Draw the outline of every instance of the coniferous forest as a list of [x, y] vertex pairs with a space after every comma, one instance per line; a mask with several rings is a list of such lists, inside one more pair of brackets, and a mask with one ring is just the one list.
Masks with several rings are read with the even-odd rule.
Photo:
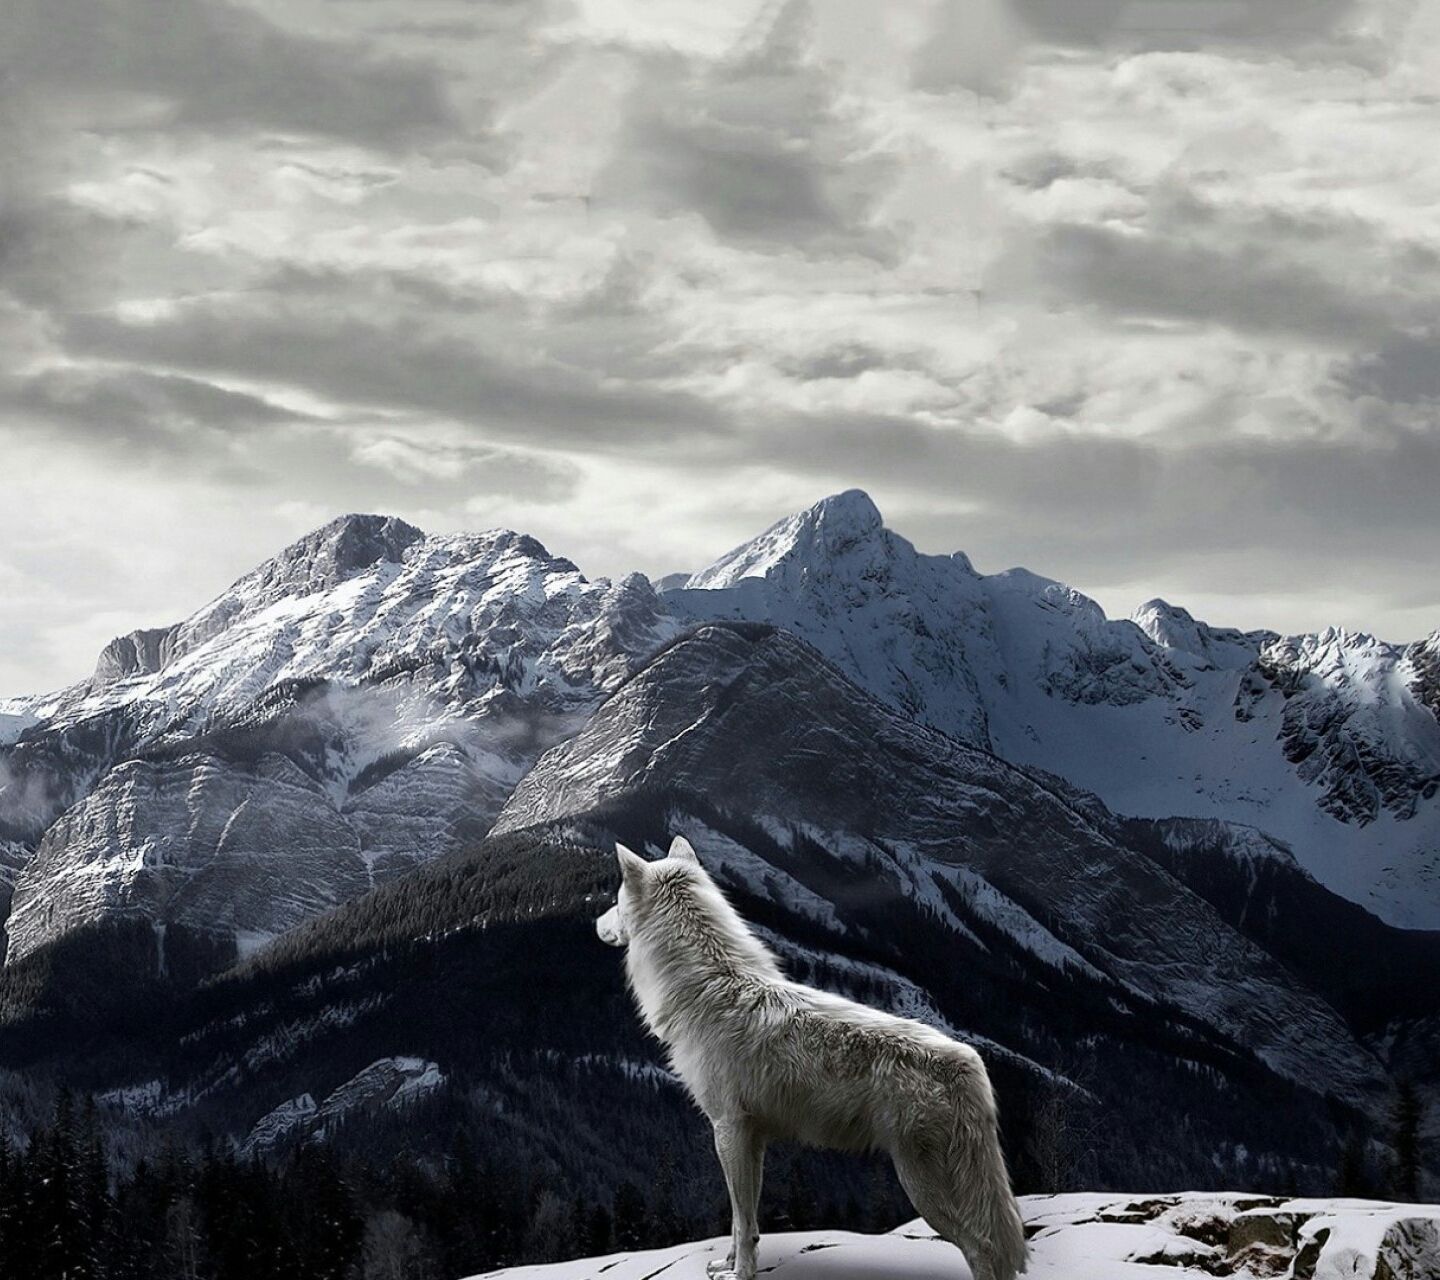
[[[22, 1148], [0, 1144], [0, 1257], [7, 1280], [358, 1280], [450, 1280], [510, 1264], [660, 1245], [723, 1232], [727, 1212], [718, 1179], [699, 1190], [701, 1201], [678, 1186], [676, 1164], [662, 1160], [658, 1176], [643, 1186], [630, 1179], [595, 1197], [533, 1174], [525, 1178], [514, 1162], [479, 1150], [462, 1129], [445, 1150], [406, 1151], [382, 1163], [353, 1141], [304, 1144], [275, 1159], [242, 1158], [215, 1141], [193, 1150], [170, 1143], [123, 1171], [116, 1170], [94, 1102], [62, 1091], [48, 1120], [35, 1128]], [[840, 1221], [883, 1230], [907, 1216], [903, 1197], [885, 1164], [863, 1160], [842, 1199], [814, 1190], [827, 1182], [826, 1171], [791, 1157], [780, 1161], [782, 1191], [768, 1205], [768, 1229], [801, 1229]]]
[[[7, 1280], [336, 1278], [454, 1280], [500, 1266], [722, 1234], [728, 1213], [708, 1131], [637, 1024], [615, 953], [596, 950], [592, 918], [613, 873], [591, 850], [524, 838], [493, 841], [346, 907], [244, 964], [186, 991], [106, 979], [142, 969], [144, 935], [99, 937], [90, 951], [0, 971], [0, 1053], [0, 1255]], [[887, 995], [859, 966], [882, 962], [926, 987], [949, 1016], [1027, 1047], [1027, 1060], [991, 1049], [1008, 1155], [1019, 1191], [1236, 1186], [1277, 1193], [1413, 1196], [1429, 1157], [1423, 1102], [1412, 1088], [1398, 1090], [1385, 1125], [1277, 1078], [1234, 1044], [1213, 1038], [1164, 1005], [1114, 1009], [1078, 980], [1040, 971], [979, 916], [970, 919], [978, 943], [958, 944], [909, 898], [868, 897], [843, 967], [827, 957], [827, 938], [801, 917], [736, 888], [747, 917], [794, 940], [792, 974], [878, 1004]], [[913, 1216], [886, 1161], [778, 1148], [767, 1162], [763, 1228], [888, 1229]], [[412, 1101], [317, 1110], [309, 1126], [260, 1143], [255, 1120], [307, 1091], [322, 1099], [379, 1057], [404, 1052], [439, 1065], [441, 1082]], [[850, 874], [808, 849], [812, 876]], [[640, 844], [659, 812], [630, 815]], [[764, 836], [727, 822], [754, 845]], [[113, 1087], [150, 1079], [147, 1091]]]

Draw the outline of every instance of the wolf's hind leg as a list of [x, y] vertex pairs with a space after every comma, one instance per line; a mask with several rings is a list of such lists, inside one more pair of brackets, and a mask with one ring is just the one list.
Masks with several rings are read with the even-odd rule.
[[716, 1280], [754, 1280], [756, 1273], [756, 1254], [758, 1242], [758, 1204], [763, 1173], [764, 1141], [752, 1125], [743, 1119], [714, 1122], [716, 1150], [725, 1176], [732, 1207], [732, 1231], [731, 1252], [723, 1268], [711, 1263], [709, 1269]]
[[915, 1209], [940, 1236], [960, 1249], [965, 1256], [975, 1280], [1010, 1280], [993, 1267], [988, 1244], [966, 1219], [966, 1215], [956, 1203], [957, 1197], [942, 1159], [917, 1151], [899, 1151], [894, 1156], [895, 1168], [902, 1186]]

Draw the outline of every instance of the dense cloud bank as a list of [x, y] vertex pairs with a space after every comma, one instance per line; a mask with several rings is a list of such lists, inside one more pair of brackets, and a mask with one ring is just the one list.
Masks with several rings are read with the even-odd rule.
[[1432, 157], [1440, 7], [1431, 0], [1301, 0], [1179, 4], [1157, 0], [792, 0], [730, 7], [675, 1], [285, 3], [168, 0], [135, 22], [109, 0], [23, 1], [8, 14], [0, 102], [0, 432], [9, 519], [0, 554], [0, 690], [17, 692], [70, 680], [109, 635], [193, 608], [205, 590], [340, 509], [390, 509], [430, 528], [520, 526], [595, 572], [692, 568], [774, 516], [845, 484], [864, 483], [927, 549], [964, 548], [988, 570], [1018, 561], [1072, 581], [1120, 612], [1161, 591], [1223, 622], [1294, 630], [1342, 622], [1405, 640], [1434, 629], [1437, 601], [1427, 561], [1440, 462], [1434, 433], [1440, 166]]

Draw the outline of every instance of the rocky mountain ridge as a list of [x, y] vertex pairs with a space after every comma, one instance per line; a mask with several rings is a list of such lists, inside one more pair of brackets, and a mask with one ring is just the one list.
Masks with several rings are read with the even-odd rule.
[[1095, 602], [1063, 584], [1020, 569], [981, 576], [964, 556], [926, 556], [885, 526], [867, 495], [851, 490], [781, 522], [662, 595], [666, 606], [693, 622], [727, 617], [775, 624], [802, 636], [863, 687], [927, 724], [1097, 795], [1116, 812], [1145, 817], [1214, 818], [1256, 827], [1283, 845], [1320, 881], [1392, 922], [1407, 927], [1440, 927], [1440, 722], [1435, 713], [1440, 634], [1403, 646], [1337, 628], [1299, 637], [1213, 627], [1161, 600], [1148, 601], [1128, 620], [1109, 620]]
[[642, 575], [592, 582], [532, 539], [508, 531], [432, 538], [392, 518], [350, 515], [317, 530], [253, 571], [181, 624], [119, 638], [103, 651], [94, 676], [55, 694], [8, 704], [11, 740], [0, 746], [0, 834], [32, 852], [17, 871], [8, 934], [12, 960], [88, 922], [135, 917], [252, 945], [484, 832], [516, 781], [546, 747], [573, 731], [648, 652], [679, 630]]
[[1400, 926], [1440, 925], [1440, 635], [1403, 647], [1336, 630], [1302, 638], [1213, 628], [1158, 599], [1118, 622], [1077, 591], [1022, 570], [982, 576], [963, 555], [925, 556], [887, 527], [867, 495], [850, 490], [789, 518], [661, 594], [641, 575], [592, 582], [530, 538], [508, 531], [431, 537], [395, 518], [348, 515], [299, 540], [180, 623], [121, 636], [105, 648], [91, 677], [56, 693], [0, 703], [0, 839], [15, 901], [7, 935], [12, 959], [97, 919], [126, 918], [214, 935], [237, 950], [260, 945], [305, 918], [484, 833], [537, 758], [584, 726], [607, 697], [687, 628], [721, 618], [776, 625], [805, 639], [860, 687], [919, 722], [1138, 817], [1210, 819], [1252, 827], [1324, 884]]

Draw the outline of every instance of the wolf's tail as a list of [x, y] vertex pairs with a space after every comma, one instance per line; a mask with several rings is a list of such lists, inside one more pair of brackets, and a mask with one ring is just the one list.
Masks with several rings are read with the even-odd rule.
[[934, 1229], [965, 1252], [976, 1280], [1013, 1280], [1026, 1267], [1027, 1253], [1023, 1224], [999, 1141], [998, 1112], [988, 1077], [977, 1056], [968, 1055], [950, 1090], [947, 1134], [937, 1135], [942, 1140], [896, 1157], [897, 1171], [916, 1208]]
[[962, 1074], [953, 1112], [949, 1167], [953, 1189], [965, 1201], [982, 1238], [980, 1246], [995, 1280], [1011, 1280], [1026, 1267], [1027, 1253], [1023, 1224], [999, 1138], [998, 1109], [985, 1067], [975, 1058], [975, 1071]]

